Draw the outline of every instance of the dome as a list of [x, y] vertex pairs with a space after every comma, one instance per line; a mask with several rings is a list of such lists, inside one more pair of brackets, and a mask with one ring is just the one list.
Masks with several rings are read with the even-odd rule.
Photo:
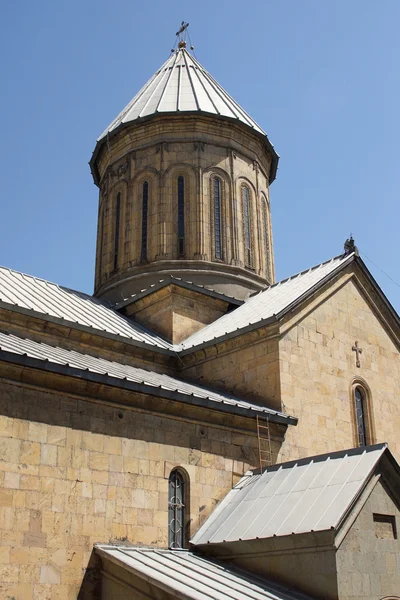
[[270, 182], [274, 180], [279, 158], [268, 138], [266, 133], [257, 123], [222, 87], [198, 61], [187, 50], [184, 43], [155, 73], [97, 139], [97, 145], [91, 161], [92, 170], [96, 183], [98, 183], [96, 171], [93, 167], [99, 150], [103, 142], [122, 128], [155, 116], [179, 114], [203, 114], [238, 122], [249, 128], [263, 139], [274, 158], [271, 169]]

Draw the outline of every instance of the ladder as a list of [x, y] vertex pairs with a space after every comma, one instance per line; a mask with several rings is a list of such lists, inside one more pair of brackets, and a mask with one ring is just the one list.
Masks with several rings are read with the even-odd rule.
[[256, 416], [257, 428], [257, 432], [259, 455], [259, 459], [260, 471], [262, 474], [263, 467], [272, 465], [272, 454], [270, 432], [269, 421], [269, 417], [261, 417], [258, 415]]

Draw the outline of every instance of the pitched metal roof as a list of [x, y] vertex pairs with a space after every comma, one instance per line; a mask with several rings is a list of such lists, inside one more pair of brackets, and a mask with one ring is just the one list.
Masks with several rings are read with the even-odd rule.
[[23, 312], [35, 313], [40, 316], [66, 325], [107, 336], [118, 336], [122, 341], [154, 347], [163, 350], [168, 350], [173, 347], [158, 335], [115, 311], [105, 302], [86, 294], [57, 285], [53, 283], [6, 268], [0, 266], [0, 307]]
[[217, 291], [199, 284], [188, 281], [176, 276], [168, 275], [167, 276], [155, 283], [150, 285], [134, 294], [115, 304], [114, 309], [118, 310], [147, 296], [169, 285], [173, 284], [177, 286], [197, 292], [226, 301], [230, 304], [234, 304], [239, 306], [243, 304], [243, 300], [234, 297]]
[[241, 569], [233, 568], [228, 564], [204, 558], [184, 550], [149, 549], [140, 547], [96, 545], [94, 550], [102, 559], [108, 560], [130, 571], [175, 598], [199, 600], [224, 600], [228, 599], [243, 600], [311, 600], [311, 597], [291, 589], [263, 579]]
[[387, 449], [387, 443], [378, 445], [331, 453], [272, 466], [267, 468], [262, 475], [248, 472], [231, 491], [196, 534], [191, 542], [195, 545], [210, 544], [243, 540], [250, 540], [337, 529], [360, 494], [383, 454]]
[[220, 338], [229, 337], [243, 333], [246, 328], [253, 329], [255, 325], [259, 327], [277, 318], [298, 301], [303, 298], [331, 275], [353, 259], [354, 253], [346, 256], [340, 256], [287, 279], [270, 286], [263, 291], [245, 300], [244, 304], [235, 310], [224, 315], [214, 322], [194, 334], [181, 343], [180, 349], [184, 351], [195, 347], [200, 347]]
[[168, 59], [105, 130], [98, 139], [100, 140], [120, 126], [153, 115], [162, 113], [203, 112], [208, 114], [226, 117], [236, 120], [246, 125], [262, 135], [266, 135], [262, 129], [227, 93], [190, 53], [185, 48], [181, 48], [171, 55]]
[[287, 424], [297, 424], [297, 419], [274, 410], [241, 400], [228, 394], [220, 393], [196, 384], [183, 381], [170, 376], [111, 361], [74, 351], [52, 346], [10, 334], [0, 332], [0, 360], [52, 371], [130, 390], [173, 400], [206, 407], [217, 410], [245, 416], [254, 416], [258, 414], [268, 416], [271, 421]]

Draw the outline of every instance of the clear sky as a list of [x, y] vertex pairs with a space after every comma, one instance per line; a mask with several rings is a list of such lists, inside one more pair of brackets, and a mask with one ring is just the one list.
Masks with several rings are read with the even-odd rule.
[[[1, 77], [0, 114], [2, 119], [0, 153], [1, 185], [0, 264], [91, 293], [93, 289], [94, 258], [98, 195], [87, 165], [99, 134], [169, 56], [181, 20], [188, 21], [197, 59], [266, 131], [281, 157], [277, 179], [271, 188], [277, 278], [281, 279], [341, 253], [344, 241], [351, 231], [361, 251], [400, 284], [399, 261], [400, 214], [399, 201], [400, 79], [400, 0], [254, 0], [247, 2], [236, 0], [167, 1], [105, 0], [2, 0], [0, 25]], [[363, 256], [391, 303], [400, 311], [400, 288]]]

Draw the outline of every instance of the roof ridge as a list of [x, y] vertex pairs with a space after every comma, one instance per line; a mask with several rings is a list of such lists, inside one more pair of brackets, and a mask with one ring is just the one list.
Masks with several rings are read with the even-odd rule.
[[[320, 263], [296, 273], [290, 276], [276, 282], [265, 288], [258, 293], [262, 294], [265, 291], [294, 279], [309, 272], [313, 271], [334, 261], [345, 257], [345, 254], [342, 253], [341, 255], [338, 255]], [[355, 254], [354, 251], [348, 255], [348, 259]], [[251, 296], [248, 300], [254, 297], [256, 296]]]

